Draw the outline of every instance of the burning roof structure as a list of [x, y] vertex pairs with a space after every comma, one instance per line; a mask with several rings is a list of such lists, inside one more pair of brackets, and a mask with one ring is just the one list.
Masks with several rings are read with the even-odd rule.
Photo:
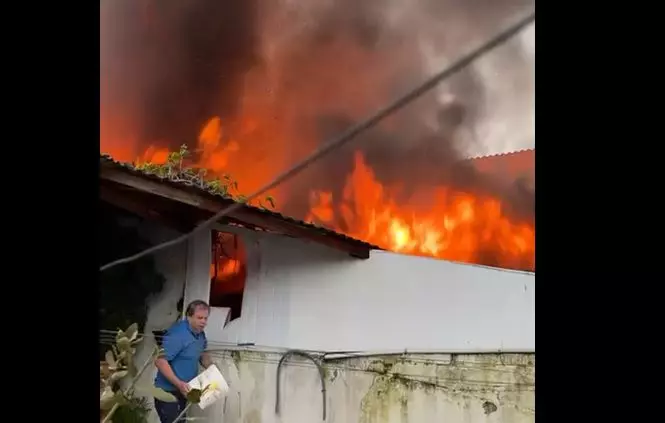
[[[151, 189], [176, 189], [170, 181], [159, 181], [113, 162], [165, 163], [169, 154], [185, 142], [192, 151], [193, 166], [207, 170], [209, 177], [232, 176], [242, 193], [252, 193], [326, 141], [386, 103], [483, 40], [487, 40], [532, 7], [532, 0], [471, 1], [467, 0], [381, 0], [376, 2], [311, 0], [221, 2], [217, 0], [186, 2], [174, 0], [117, 0], [100, 4], [100, 63], [101, 67], [100, 150], [114, 159], [102, 158], [102, 174], [151, 182]], [[470, 127], [499, 128], [497, 137], [528, 139], [533, 98], [533, 30], [501, 47], [363, 135], [270, 192], [283, 223], [273, 213], [248, 206], [242, 212], [258, 221], [244, 223], [279, 232], [334, 239], [365, 250], [373, 246], [396, 252], [513, 269], [532, 270], [535, 262], [534, 190], [517, 188], [491, 159], [466, 160], [460, 153]], [[208, 202], [208, 212], [232, 200], [209, 197], [210, 193], [188, 193]], [[132, 190], [118, 188], [119, 181], [104, 180], [116, 202]], [[177, 187], [184, 192], [196, 187]]]
[[[335, 231], [324, 226], [335, 226], [331, 193], [313, 193], [315, 203], [305, 220], [297, 220], [262, 207], [245, 204], [243, 208], [224, 219], [225, 223], [307, 239], [344, 251], [356, 257], [367, 258], [371, 250], [384, 248], [393, 251], [458, 261], [533, 270], [533, 228], [526, 224], [518, 225], [501, 215], [501, 205], [497, 200], [476, 198], [468, 194], [453, 193], [452, 201], [446, 198], [449, 192], [444, 189], [438, 192], [441, 197], [433, 203], [442, 209], [440, 215], [435, 208], [430, 216], [411, 214], [411, 220], [403, 219], [409, 207], [394, 203], [367, 205], [365, 214], [358, 217], [369, 219], [368, 224], [353, 226], [359, 230]], [[165, 178], [135, 166], [115, 161], [111, 156], [102, 155], [100, 159], [101, 177], [100, 195], [103, 200], [147, 218], [160, 220], [167, 225], [186, 231], [192, 229], [195, 224], [236, 201], [233, 197], [213, 192], [195, 184]], [[355, 170], [348, 182], [347, 192], [353, 192], [355, 186], [381, 193], [382, 189], [373, 178], [372, 172], [362, 161], [362, 157], [358, 156]], [[524, 162], [526, 167], [518, 169], [510, 167], [510, 163], [522, 163], [514, 159], [506, 163], [500, 160], [517, 155], [508, 154], [471, 160], [486, 172], [528, 170], [528, 159]], [[353, 222], [357, 215], [349, 214], [349, 221]], [[379, 240], [377, 244], [372, 243], [372, 239]]]
[[[238, 201], [231, 196], [219, 194], [200, 186], [159, 176], [153, 173], [128, 164], [115, 161], [110, 156], [102, 155], [100, 159], [100, 198], [104, 201], [148, 219], [154, 220], [181, 231], [189, 231], [200, 221], [208, 218], [223, 208]], [[221, 222], [228, 224], [310, 240], [348, 253], [359, 258], [369, 258], [369, 251], [379, 247], [318, 226], [291, 218], [265, 208], [244, 204], [242, 208], [224, 218]]]

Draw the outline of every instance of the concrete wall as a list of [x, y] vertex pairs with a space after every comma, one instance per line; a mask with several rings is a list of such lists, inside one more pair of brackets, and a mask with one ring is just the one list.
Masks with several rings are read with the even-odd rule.
[[[357, 260], [327, 248], [294, 239], [239, 230], [248, 252], [249, 270], [241, 317], [225, 325], [226, 310], [212, 310], [222, 317], [211, 320], [207, 333], [216, 362], [233, 388], [226, 400], [205, 411], [205, 421], [254, 423], [319, 421], [321, 410], [320, 388], [315, 367], [297, 358], [290, 359], [282, 378], [283, 399], [281, 417], [274, 415], [276, 365], [281, 355], [278, 347], [317, 350], [412, 350], [534, 349], [533, 275], [376, 252], [368, 261]], [[326, 364], [328, 422], [358, 422], [363, 423], [447, 421], [531, 422], [534, 418], [533, 355], [469, 355], [417, 356], [410, 354], [401, 359], [376, 357], [339, 360]], [[209, 289], [210, 235], [201, 236], [184, 245], [157, 253], [156, 268], [167, 278], [163, 291], [149, 300], [146, 333], [167, 328], [177, 319], [176, 305], [185, 290], [186, 301], [205, 296]], [[178, 234], [155, 226], [141, 228], [154, 243], [172, 238]], [[261, 351], [229, 352], [229, 343], [248, 342], [272, 347]], [[147, 335], [137, 355], [137, 364], [146, 361], [156, 342]], [[157, 370], [151, 365], [138, 383], [143, 386], [152, 384]], [[150, 422], [159, 422], [153, 411]]]
[[[324, 364], [326, 389], [327, 423], [397, 423], [458, 422], [530, 423], [535, 421], [535, 358], [533, 354], [503, 355], [434, 355], [355, 358], [330, 361]], [[203, 418], [202, 422], [245, 423], [308, 423], [322, 421], [322, 407], [321, 384], [318, 371], [311, 362], [298, 358], [290, 358], [281, 370], [281, 414], [275, 415], [276, 376], [277, 364], [282, 355], [275, 352], [219, 351], [214, 354], [215, 361], [232, 388], [227, 397], [203, 411], [194, 406], [189, 416]]]
[[[535, 351], [535, 274], [483, 267], [375, 251], [368, 260], [359, 260], [329, 248], [293, 238], [234, 229], [241, 234], [248, 254], [248, 273], [241, 316], [223, 328], [218, 325], [207, 328], [208, 339], [220, 343], [252, 343], [263, 346], [330, 351], [402, 351], [407, 348], [411, 351], [481, 352], [494, 351]], [[210, 289], [207, 268], [199, 278], [187, 278], [187, 299], [193, 299], [192, 292], [200, 293]], [[209, 243], [209, 238], [201, 237], [202, 242]], [[201, 246], [198, 251], [211, 251]], [[201, 262], [209, 263], [209, 257]]]

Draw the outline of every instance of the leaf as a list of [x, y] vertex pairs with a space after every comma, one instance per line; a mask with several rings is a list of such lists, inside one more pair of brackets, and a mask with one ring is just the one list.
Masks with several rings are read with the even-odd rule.
[[126, 352], [130, 350], [131, 348], [131, 344], [129, 338], [126, 337], [122, 337], [116, 341], [116, 343], [120, 351]]
[[122, 370], [124, 371], [118, 371], [112, 374], [109, 381], [109, 384], [113, 384], [128, 375], [129, 372], [126, 370]]
[[139, 338], [138, 338], [132, 341], [131, 344], [132, 346], [136, 345], [142, 341], [143, 339], [143, 337]]
[[115, 357], [114, 356], [113, 351], [109, 350], [108, 350], [105, 355], [106, 363], [111, 367], [115, 367], [116, 365]]
[[129, 355], [128, 354], [126, 361], [127, 369], [130, 375], [133, 377], [137, 375], [137, 371], [136, 367], [133, 362], [133, 356]]
[[101, 362], [100, 367], [100, 378], [102, 378], [104, 380], [111, 375], [110, 370], [108, 363], [104, 362]]
[[165, 352], [164, 349], [157, 346], [154, 347], [152, 355], [155, 359], [157, 358], [164, 357]]
[[118, 342], [118, 340], [124, 337], [126, 337], [125, 332], [120, 329], [118, 329], [118, 331], [116, 335], [116, 342]]
[[113, 407], [113, 406], [118, 400], [115, 394], [110, 386], [107, 386], [101, 394], [100, 397], [100, 410], [108, 410]]
[[192, 389], [187, 393], [186, 398], [190, 403], [197, 404], [199, 403], [201, 398], [202, 392], [200, 389]]
[[168, 402], [177, 402], [177, 398], [172, 394], [162, 389], [155, 386], [148, 386], [146, 387], [138, 386], [134, 389], [139, 392], [144, 396], [150, 396], [155, 398], [161, 401]]
[[119, 403], [119, 405], [124, 405], [129, 403], [130, 402], [128, 398], [124, 395], [123, 391], [119, 390], [115, 393], [115, 402]]
[[138, 327], [137, 323], [133, 323], [133, 324], [129, 326], [125, 332], [125, 337], [129, 338], [130, 342], [131, 341], [135, 340], [138, 334]]

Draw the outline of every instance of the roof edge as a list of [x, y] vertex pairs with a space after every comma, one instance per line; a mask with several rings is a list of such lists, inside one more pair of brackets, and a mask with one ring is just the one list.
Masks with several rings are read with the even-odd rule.
[[474, 160], [488, 158], [507, 156], [533, 151], [535, 152], [535, 147], [531, 148], [529, 148], [512, 151], [508, 152], [477, 156], [469, 157], [464, 159], [465, 161], [470, 160]]
[[[196, 186], [186, 185], [173, 181], [168, 178], [163, 178], [157, 175], [144, 172], [135, 168], [132, 163], [122, 162], [116, 160], [111, 156], [107, 154], [100, 154], [100, 164], [106, 169], [114, 169], [134, 177], [166, 185], [171, 188], [190, 192], [194, 191], [199, 195], [205, 196], [209, 199], [234, 203], [239, 203], [234, 198], [216, 193], [210, 191]], [[313, 233], [319, 232], [318, 235], [323, 235], [333, 237], [342, 242], [348, 243], [367, 250], [368, 252], [374, 250], [381, 250], [381, 247], [372, 244], [326, 227], [290, 217], [279, 212], [261, 208], [247, 204], [241, 203], [243, 209], [282, 221], [286, 224], [295, 225], [305, 230], [314, 231]]]

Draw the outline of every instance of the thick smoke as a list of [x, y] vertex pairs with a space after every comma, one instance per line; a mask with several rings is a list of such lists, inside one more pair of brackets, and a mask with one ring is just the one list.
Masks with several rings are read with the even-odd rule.
[[[269, 105], [271, 122], [262, 123], [279, 126], [280, 144], [269, 146], [281, 154], [283, 166], [294, 162], [326, 139], [342, 131], [529, 12], [534, 7], [532, 0], [249, 0], [227, 2], [216, 0], [118, 0], [101, 2], [102, 136], [170, 147], [195, 138], [203, 122], [215, 114], [230, 122], [249, 98]], [[524, 93], [530, 89], [519, 84], [533, 77], [517, 40], [497, 50], [492, 56], [470, 67], [365, 135], [313, 166], [289, 185], [288, 197], [279, 200], [283, 212], [303, 217], [307, 209], [307, 193], [313, 189], [339, 193], [353, 164], [353, 151], [360, 149], [382, 183], [404, 183], [404, 200], [414, 201], [411, 195], [422, 186], [451, 185], [465, 190], [501, 196], [517, 209], [533, 214], [532, 199], [484, 178], [462, 160], [468, 151], [483, 150], [480, 145], [494, 127], [496, 86], [509, 86]], [[257, 147], [240, 145], [239, 153]], [[500, 82], [488, 83], [488, 75]]]
[[136, 149], [157, 143], [176, 145], [195, 139], [196, 132], [210, 116], [232, 117], [242, 93], [242, 76], [258, 62], [257, 0], [230, 1], [208, 0], [185, 1], [179, 0], [114, 0], [101, 2], [100, 13], [101, 110], [102, 137], [109, 137], [108, 142], [129, 142], [122, 138], [130, 134]]
[[[424, 0], [416, 1], [394, 0], [372, 1], [338, 0], [325, 2], [291, 2], [291, 6], [305, 23], [292, 26], [281, 47], [279, 64], [281, 78], [273, 82], [280, 104], [287, 108], [282, 116], [293, 123], [292, 139], [314, 138], [320, 142], [334, 136], [452, 61], [524, 16], [533, 8], [532, 2], [523, 0]], [[480, 149], [477, 130], [493, 120], [494, 111], [487, 109], [489, 99], [496, 96], [487, 79], [499, 80], [515, 90], [504, 90], [504, 94], [525, 97], [533, 93], [528, 87], [519, 86], [520, 81], [530, 81], [526, 74], [533, 71], [526, 64], [518, 41], [514, 41], [496, 50], [490, 57], [456, 75], [440, 87], [396, 114], [386, 122], [308, 170], [292, 184], [289, 212], [300, 215], [308, 208], [306, 192], [311, 189], [330, 191], [338, 198], [353, 164], [353, 151], [360, 149], [379, 180], [388, 185], [403, 184], [402, 201], [428, 201], [412, 196], [424, 187], [451, 186], [467, 191], [498, 196], [522, 215], [533, 215], [533, 197], [496, 183], [479, 174], [466, 160], [466, 152]], [[528, 126], [529, 122], [522, 118], [521, 125]]]

